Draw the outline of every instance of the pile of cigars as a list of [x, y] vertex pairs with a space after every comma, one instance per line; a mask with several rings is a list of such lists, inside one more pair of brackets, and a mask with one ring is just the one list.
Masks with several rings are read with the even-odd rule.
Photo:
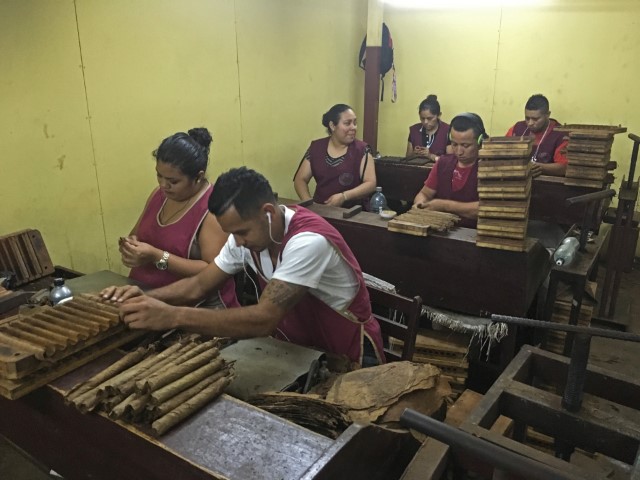
[[530, 137], [493, 137], [486, 140], [479, 152], [478, 181], [479, 206], [476, 245], [482, 247], [523, 252], [526, 248], [526, 235], [532, 182], [531, 175], [531, 152], [534, 139]]
[[424, 237], [428, 236], [429, 229], [441, 232], [446, 231], [453, 227], [456, 223], [460, 221], [460, 217], [453, 214], [422, 209], [415, 208], [394, 218], [388, 222], [387, 228], [389, 231]]
[[90, 295], [81, 295], [55, 307], [47, 306], [35, 308], [20, 314], [0, 320], [0, 395], [10, 399], [16, 399], [50, 382], [100, 356], [144, 334], [144, 332], [129, 330], [118, 316], [118, 307], [103, 303], [97, 297]]
[[96, 410], [103, 412], [111, 418], [135, 424], [143, 428], [149, 428], [153, 435], [159, 436], [222, 394], [233, 378], [231, 366], [218, 355], [222, 340], [216, 338], [203, 342], [198, 335], [194, 335], [177, 341], [161, 352], [159, 343], [140, 348], [129, 353], [103, 371], [75, 387], [66, 394], [65, 401], [84, 413]]
[[594, 125], [582, 124], [567, 124], [555, 129], [567, 133], [569, 140], [567, 148], [567, 155], [568, 163], [565, 175], [565, 184], [567, 185], [603, 188], [605, 183], [612, 183], [613, 179], [608, 173], [610, 164], [610, 155], [615, 134], [626, 132], [627, 128], [619, 126]]

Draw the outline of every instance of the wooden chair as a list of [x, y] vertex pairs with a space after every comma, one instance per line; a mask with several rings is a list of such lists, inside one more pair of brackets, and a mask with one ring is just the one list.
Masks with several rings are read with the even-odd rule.
[[[412, 360], [414, 352], [419, 318], [421, 313], [422, 301], [420, 295], [412, 298], [384, 291], [374, 287], [367, 286], [375, 318], [380, 324], [383, 337], [386, 345], [390, 337], [403, 341], [403, 347], [400, 355], [388, 347], [384, 347], [387, 361]], [[390, 310], [396, 312], [396, 319], [391, 318], [387, 315]], [[400, 322], [401, 316], [405, 322]], [[379, 313], [384, 310], [385, 314]]]

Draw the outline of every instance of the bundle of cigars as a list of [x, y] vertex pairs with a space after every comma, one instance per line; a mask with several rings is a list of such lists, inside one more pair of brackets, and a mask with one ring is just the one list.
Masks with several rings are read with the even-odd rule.
[[460, 221], [460, 217], [454, 214], [423, 209], [414, 208], [396, 217], [388, 222], [387, 229], [390, 231], [408, 234], [418, 236], [428, 236], [428, 231], [447, 231]]
[[204, 341], [198, 336], [189, 336], [160, 351], [161, 345], [157, 343], [136, 349], [93, 377], [71, 389], [65, 396], [65, 401], [84, 413], [96, 410], [103, 412], [112, 418], [149, 428], [153, 435], [160, 436], [222, 394], [233, 378], [232, 366], [218, 355], [222, 340], [216, 338]]

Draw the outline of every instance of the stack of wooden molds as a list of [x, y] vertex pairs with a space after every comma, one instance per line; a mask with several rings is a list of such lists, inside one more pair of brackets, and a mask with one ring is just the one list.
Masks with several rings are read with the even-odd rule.
[[[412, 361], [419, 363], [426, 363], [436, 366], [441, 370], [441, 376], [449, 382], [453, 393], [454, 400], [465, 390], [465, 386], [468, 375], [469, 363], [467, 359], [467, 354], [470, 336], [459, 333], [448, 331], [441, 331], [425, 329], [420, 329], [416, 338], [415, 350]], [[393, 338], [392, 347], [402, 351], [403, 342]]]
[[556, 131], [563, 131], [567, 132], [569, 139], [567, 150], [568, 163], [565, 176], [565, 184], [569, 185], [602, 188], [605, 183], [612, 183], [607, 181], [608, 173], [607, 165], [610, 161], [610, 154], [615, 134], [625, 132], [627, 128], [618, 126], [569, 124], [561, 127], [556, 127]]
[[530, 162], [533, 138], [529, 137], [494, 137], [485, 141], [479, 153], [478, 181], [479, 207], [476, 245], [482, 247], [524, 252], [527, 227], [531, 187], [531, 167]]

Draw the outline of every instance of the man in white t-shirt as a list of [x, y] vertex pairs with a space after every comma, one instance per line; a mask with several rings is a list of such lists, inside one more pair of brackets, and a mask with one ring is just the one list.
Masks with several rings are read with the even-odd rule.
[[[357, 261], [341, 235], [321, 217], [301, 207], [288, 208], [277, 204], [269, 183], [260, 173], [243, 167], [226, 172], [218, 178], [209, 202], [209, 209], [215, 216], [222, 230], [230, 234], [218, 257], [204, 270], [197, 275], [143, 294], [137, 286], [109, 287], [102, 292], [103, 298], [122, 303], [120, 310], [125, 322], [132, 328], [159, 330], [179, 328], [214, 336], [226, 336], [240, 339], [272, 335], [294, 343], [348, 356], [354, 362], [363, 363], [363, 356], [367, 357], [365, 364], [384, 361], [379, 324], [372, 316], [368, 293]], [[234, 309], [210, 310], [170, 305], [194, 305], [231, 276], [243, 270], [247, 266], [255, 271], [263, 288], [258, 304]]]

